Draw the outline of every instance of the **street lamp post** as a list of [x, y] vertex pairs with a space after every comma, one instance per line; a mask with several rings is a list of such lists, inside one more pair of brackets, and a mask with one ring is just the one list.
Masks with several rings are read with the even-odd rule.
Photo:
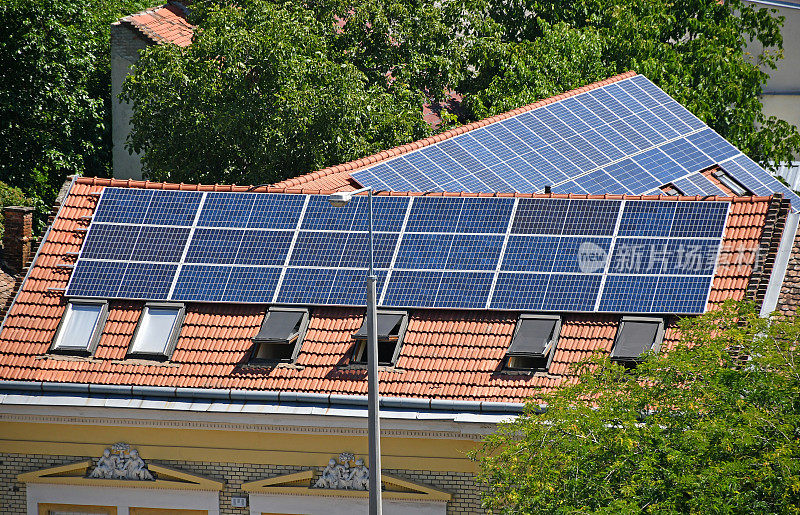
[[351, 200], [353, 195], [368, 191], [369, 258], [369, 272], [366, 280], [367, 292], [366, 299], [367, 303], [366, 312], [368, 361], [367, 365], [368, 387], [368, 432], [369, 454], [369, 515], [382, 515], [380, 439], [379, 393], [378, 382], [378, 349], [376, 323], [376, 277], [374, 272], [373, 249], [373, 208], [372, 204], [373, 190], [369, 186], [352, 192], [339, 192], [330, 195], [329, 202], [336, 207], [341, 207], [345, 205]]

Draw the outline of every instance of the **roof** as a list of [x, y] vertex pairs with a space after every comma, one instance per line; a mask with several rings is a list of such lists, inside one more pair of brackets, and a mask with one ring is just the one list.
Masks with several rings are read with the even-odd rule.
[[[343, 367], [353, 343], [351, 336], [360, 326], [364, 311], [358, 308], [313, 308], [309, 328], [295, 366], [257, 367], [247, 365], [247, 356], [268, 306], [189, 303], [174, 354], [166, 364], [124, 359], [144, 302], [110, 301], [106, 324], [94, 355], [88, 358], [47, 355], [66, 304], [63, 295], [70, 269], [59, 265], [73, 262], [80, 248], [99, 193], [106, 186], [215, 191], [246, 191], [244, 186], [192, 185], [82, 178], [74, 182], [0, 331], [0, 380], [259, 390], [358, 395], [366, 393], [366, 371]], [[570, 365], [598, 350], [610, 351], [621, 317], [607, 314], [568, 314], [563, 319], [561, 335], [549, 373], [511, 375], [502, 371], [501, 361], [510, 344], [518, 313], [508, 312], [413, 309], [396, 367], [380, 371], [381, 394], [392, 397], [487, 401], [520, 402], [541, 388], [550, 389], [571, 377]], [[776, 206], [786, 202], [777, 197], [710, 198], [732, 203], [724, 235], [725, 253], [735, 257], [737, 249], [758, 247], [771, 227]], [[710, 308], [729, 298], [744, 299], [754, 278], [769, 274], [769, 270], [724, 261], [718, 268], [709, 299]], [[305, 193], [329, 193], [311, 190], [268, 187], [259, 191]], [[677, 339], [674, 317], [668, 319], [667, 344]], [[639, 199], [701, 200], [697, 197], [627, 197]], [[584, 195], [515, 195], [526, 197], [588, 198]], [[624, 198], [615, 194], [603, 198]]]
[[275, 187], [302, 187], [322, 189], [347, 186], [358, 187], [357, 183], [350, 177], [352, 173], [380, 162], [387, 160], [468, 132], [521, 114], [558, 101], [573, 96], [617, 82], [638, 75], [634, 71], [629, 71], [546, 99], [538, 101], [516, 109], [481, 120], [457, 127], [436, 135], [346, 163], [326, 168], [304, 175], [279, 182]]
[[118, 23], [129, 25], [150, 41], [154, 43], [171, 43], [183, 47], [191, 45], [194, 28], [187, 20], [185, 9], [182, 6], [172, 3], [163, 6], [133, 14], [120, 19]]

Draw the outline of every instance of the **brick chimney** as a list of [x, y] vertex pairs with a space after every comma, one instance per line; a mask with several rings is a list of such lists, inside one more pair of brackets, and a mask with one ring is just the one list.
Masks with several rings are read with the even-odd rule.
[[21, 272], [31, 256], [33, 214], [34, 208], [30, 207], [13, 206], [9, 206], [4, 208], [5, 226], [3, 238], [3, 260], [7, 266], [15, 273]]

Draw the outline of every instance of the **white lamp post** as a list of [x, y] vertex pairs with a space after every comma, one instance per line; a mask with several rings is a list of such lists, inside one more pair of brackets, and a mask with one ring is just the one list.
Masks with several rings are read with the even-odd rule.
[[368, 191], [369, 257], [369, 270], [366, 282], [367, 288], [367, 309], [366, 313], [368, 362], [367, 366], [368, 386], [368, 423], [369, 457], [369, 515], [382, 515], [382, 507], [380, 441], [379, 396], [378, 379], [378, 350], [376, 324], [376, 277], [374, 272], [373, 251], [373, 227], [372, 188], [368, 187], [350, 192], [339, 192], [329, 195], [329, 202], [336, 207], [343, 207], [352, 199], [353, 195]]

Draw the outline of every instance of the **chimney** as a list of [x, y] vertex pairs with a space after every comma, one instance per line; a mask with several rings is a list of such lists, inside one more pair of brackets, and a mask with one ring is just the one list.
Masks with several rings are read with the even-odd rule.
[[31, 256], [33, 214], [34, 208], [30, 207], [13, 206], [9, 206], [4, 208], [5, 226], [3, 238], [3, 260], [8, 267], [15, 273], [21, 272]]

